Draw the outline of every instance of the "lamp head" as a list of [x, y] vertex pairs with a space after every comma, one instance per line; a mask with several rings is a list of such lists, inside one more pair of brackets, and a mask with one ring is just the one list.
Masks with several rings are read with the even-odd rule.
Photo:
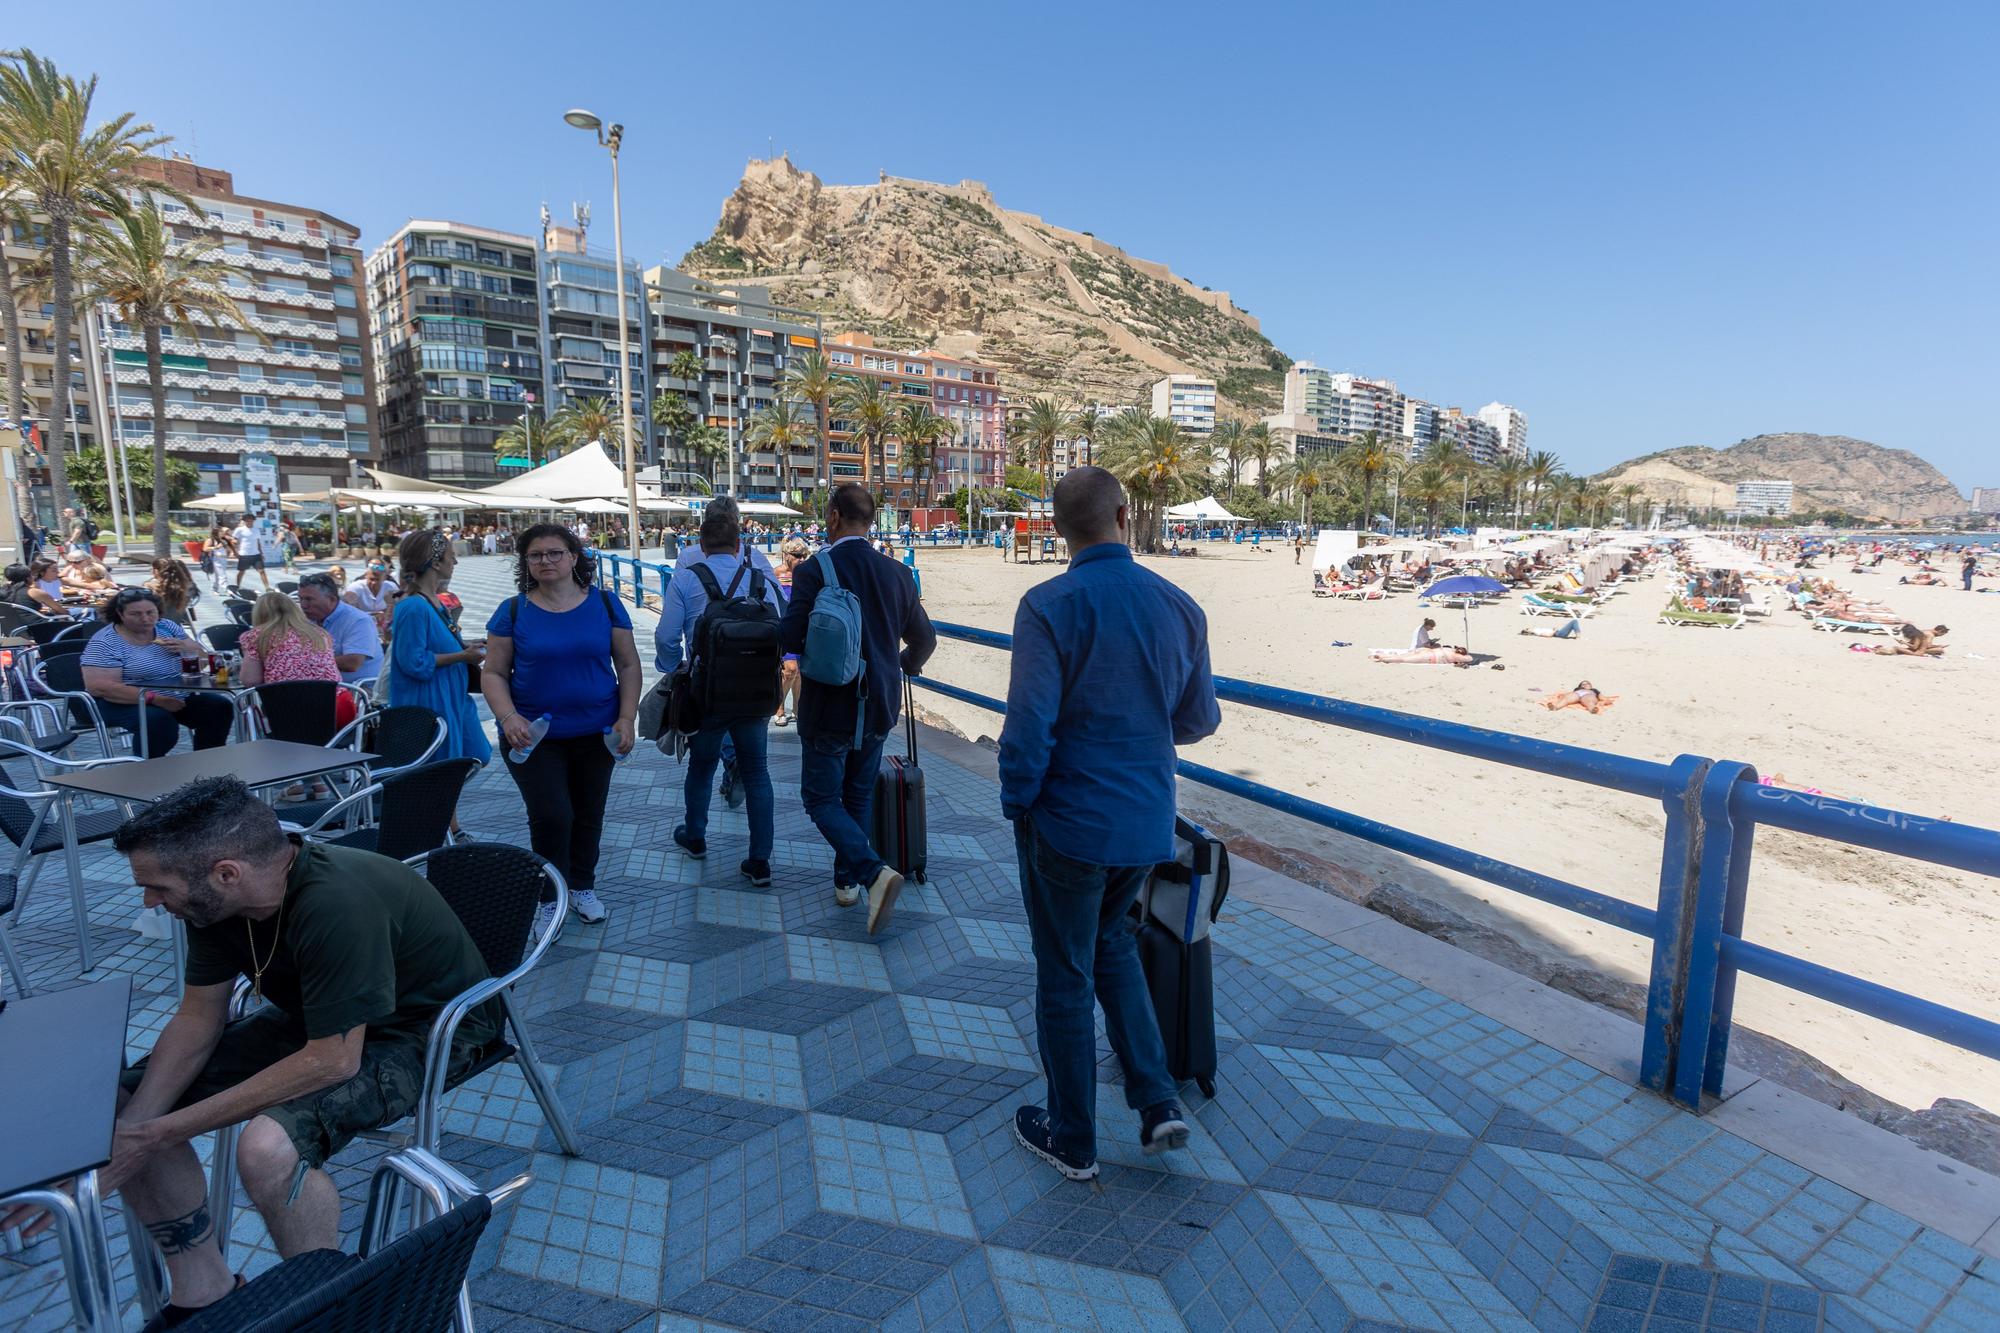
[[563, 118], [567, 124], [584, 131], [596, 131], [602, 127], [602, 121], [598, 116], [585, 109], [573, 108], [564, 113]]

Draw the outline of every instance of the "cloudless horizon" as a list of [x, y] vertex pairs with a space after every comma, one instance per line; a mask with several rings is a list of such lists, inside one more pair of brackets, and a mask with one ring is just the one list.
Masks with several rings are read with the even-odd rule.
[[131, 111], [251, 195], [320, 207], [358, 225], [369, 250], [409, 218], [431, 216], [532, 233], [542, 203], [566, 220], [572, 200], [594, 203], [593, 237], [611, 243], [607, 155], [559, 117], [578, 104], [622, 124], [626, 254], [669, 264], [710, 233], [747, 160], [779, 151], [832, 185], [896, 176], [987, 182], [1000, 204], [1096, 235], [1234, 297], [1291, 358], [1394, 380], [1409, 394], [1470, 411], [1497, 398], [1528, 414], [1530, 444], [1589, 472], [1647, 452], [1786, 431], [1849, 435], [1919, 454], [1965, 490], [2000, 480], [1984, 417], [2000, 345], [1990, 316], [2000, 292], [1992, 226], [2000, 189], [1990, 161], [2000, 116], [1988, 59], [2000, 35], [2000, 9], [1969, 4], [1626, 6], [1345, 3], [1315, 6], [993, 5], [871, 11], [779, 2], [745, 10], [607, 2], [571, 14], [514, 1], [421, 12], [371, 0], [334, 9], [22, 5], [3, 37], [99, 81], [100, 115]]

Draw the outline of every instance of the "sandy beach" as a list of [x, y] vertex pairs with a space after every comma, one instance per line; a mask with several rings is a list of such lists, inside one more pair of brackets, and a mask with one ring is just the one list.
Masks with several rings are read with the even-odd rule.
[[[1993, 701], [2000, 696], [2000, 598], [1947, 587], [1898, 586], [1894, 561], [1868, 574], [1831, 573], [1835, 581], [1922, 624], [1951, 626], [1944, 659], [1882, 658], [1850, 651], [1849, 643], [1883, 640], [1817, 632], [1790, 610], [1732, 631], [1659, 625], [1670, 581], [1659, 573], [1608, 601], [1570, 642], [1519, 636], [1522, 628], [1560, 623], [1521, 615], [1518, 594], [1471, 612], [1470, 648], [1499, 660], [1468, 669], [1371, 663], [1370, 647], [1404, 646], [1427, 613], [1446, 643], [1465, 637], [1458, 609], [1426, 610], [1411, 593], [1372, 603], [1313, 598], [1310, 571], [1284, 552], [1212, 544], [1196, 559], [1149, 559], [1146, 565], [1185, 588], [1207, 612], [1215, 672], [1464, 723], [1668, 762], [1683, 752], [1737, 760], [1831, 794], [1992, 827], [2000, 824], [2000, 790], [1993, 773]], [[1225, 704], [1223, 729], [1187, 758], [1649, 906], [1656, 900], [1662, 811], [1644, 800]], [[1759, 830], [1745, 937], [1990, 1018], [2000, 1018], [2000, 897], [1992, 880], [1776, 831]], [[1304, 823], [1269, 816], [1259, 836], [1279, 849], [1325, 863], [1351, 897], [1392, 881], [1452, 907], [1545, 959], [1567, 958], [1643, 985], [1649, 961], [1646, 940]], [[1737, 1021], [1803, 1048], [1877, 1093], [1918, 1109], [1949, 1096], [2000, 1108], [2000, 1065], [1746, 977], [1738, 990]], [[934, 619], [1006, 631], [1021, 593], [1063, 567], [1006, 563], [995, 551], [919, 551], [926, 605]], [[929, 674], [1004, 697], [1007, 655], [946, 640]], [[971, 738], [999, 735], [997, 716], [935, 695], [919, 695], [922, 708]], [[1619, 702], [1601, 714], [1544, 711], [1536, 700], [1587, 678]], [[1223, 807], [1207, 790], [1184, 784], [1182, 808], [1198, 812]]]

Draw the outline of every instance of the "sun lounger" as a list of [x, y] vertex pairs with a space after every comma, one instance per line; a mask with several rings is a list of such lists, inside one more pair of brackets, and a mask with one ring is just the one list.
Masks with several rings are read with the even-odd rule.
[[1593, 607], [1573, 602], [1558, 602], [1533, 593], [1523, 594], [1521, 610], [1524, 614], [1561, 617], [1566, 619], [1572, 617], [1587, 617], [1595, 612]]
[[1742, 626], [1746, 619], [1743, 615], [1735, 613], [1693, 611], [1669, 606], [1663, 610], [1658, 622], [1677, 627], [1704, 627], [1734, 629]]
[[1888, 623], [1846, 620], [1824, 615], [1813, 615], [1812, 620], [1813, 629], [1837, 633], [1846, 632], [1892, 634], [1897, 626]]
[[1336, 591], [1334, 596], [1341, 599], [1354, 600], [1383, 600], [1387, 595], [1382, 588], [1376, 587], [1367, 588], [1346, 588]]

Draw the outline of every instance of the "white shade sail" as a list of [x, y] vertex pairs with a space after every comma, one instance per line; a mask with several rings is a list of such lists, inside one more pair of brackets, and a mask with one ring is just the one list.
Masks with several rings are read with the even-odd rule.
[[1167, 509], [1166, 516], [1171, 519], [1224, 522], [1240, 522], [1244, 520], [1231, 513], [1211, 494], [1199, 500]]
[[556, 502], [591, 499], [618, 500], [627, 495], [624, 471], [608, 455], [600, 442], [594, 441], [583, 445], [539, 468], [468, 494]]

